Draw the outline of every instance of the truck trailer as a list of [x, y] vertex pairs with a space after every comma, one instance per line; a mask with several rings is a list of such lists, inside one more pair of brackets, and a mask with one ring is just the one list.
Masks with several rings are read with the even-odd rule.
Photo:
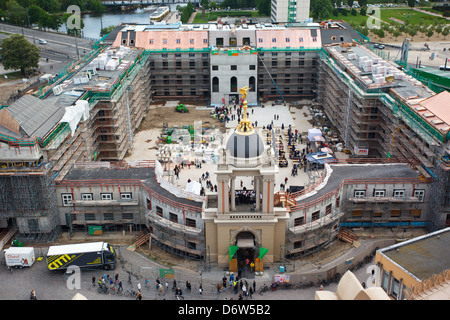
[[11, 247], [8, 249], [4, 250], [5, 256], [6, 264], [8, 268], [13, 268], [31, 267], [35, 261], [35, 255], [33, 247]]
[[71, 266], [76, 266], [82, 268], [101, 268], [105, 270], [111, 270], [116, 268], [116, 255], [113, 247], [109, 243], [103, 242], [93, 242], [91, 243], [83, 243], [66, 245], [50, 246], [48, 250], [46, 258], [48, 269], [53, 271], [56, 270], [64, 270]]

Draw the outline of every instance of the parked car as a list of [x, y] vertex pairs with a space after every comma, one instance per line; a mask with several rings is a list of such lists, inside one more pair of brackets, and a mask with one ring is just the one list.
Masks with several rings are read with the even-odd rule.
[[47, 43], [47, 41], [43, 39], [39, 39], [38, 42], [40, 44], [46, 45]]

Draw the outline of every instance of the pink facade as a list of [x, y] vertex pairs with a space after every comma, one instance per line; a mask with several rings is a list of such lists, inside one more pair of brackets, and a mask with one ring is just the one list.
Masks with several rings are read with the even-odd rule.
[[261, 30], [256, 30], [256, 46], [259, 48], [284, 48], [288, 47], [293, 48], [316, 48], [321, 47], [321, 43], [320, 30], [315, 30], [317, 35], [314, 37], [310, 35], [313, 30], [295, 29], [263, 29]]
[[[208, 31], [178, 30], [146, 30], [144, 31], [137, 31], [136, 33], [135, 47], [150, 50], [165, 50], [188, 49], [199, 49], [208, 48]], [[119, 32], [114, 42], [113, 46], [121, 46], [121, 32]]]

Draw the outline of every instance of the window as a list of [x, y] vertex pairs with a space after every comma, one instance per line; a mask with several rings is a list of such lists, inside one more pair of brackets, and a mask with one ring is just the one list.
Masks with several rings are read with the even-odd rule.
[[353, 210], [352, 213], [352, 217], [362, 217], [363, 210], [357, 209], [358, 210]]
[[169, 220], [173, 222], [178, 223], [178, 216], [176, 214], [169, 212]]
[[181, 53], [177, 53], [176, 52], [175, 57], [181, 57]]
[[212, 91], [215, 92], [219, 92], [219, 78], [217, 77], [213, 77], [212, 82]]
[[393, 278], [392, 288], [391, 295], [393, 298], [397, 300], [399, 297], [399, 293], [400, 283], [398, 279]]
[[425, 190], [414, 190], [414, 192], [413, 196], [418, 198], [420, 202], [423, 202], [424, 200]]
[[357, 198], [364, 198], [366, 195], [366, 191], [364, 190], [355, 190], [354, 193], [354, 197]]
[[286, 37], [288, 38], [285, 39], [288, 44], [290, 42], [290, 38]]
[[104, 213], [103, 216], [104, 216], [104, 220], [114, 220], [114, 214], [112, 213]]
[[154, 42], [153, 38], [152, 40], [151, 38], [149, 41], [149, 44], [153, 44]]
[[229, 40], [229, 46], [233, 47], [237, 46], [237, 38], [235, 37], [230, 37]]
[[205, 44], [209, 43], [208, 42], [208, 41], [205, 37], [203, 40], [204, 45]]
[[62, 200], [63, 206], [68, 206], [72, 205], [72, 199], [73, 201], [72, 194], [62, 194], [61, 197], [62, 195]]
[[420, 218], [421, 214], [421, 209], [411, 209], [410, 212], [410, 217], [419, 218]]
[[312, 214], [311, 221], [314, 221], [319, 219], [320, 215], [320, 211], [317, 211]]
[[395, 210], [391, 210], [391, 217], [400, 217], [401, 215], [401, 210], [397, 209], [393, 209]]
[[179, 44], [181, 43], [181, 39], [176, 39], [176, 43]]
[[167, 39], [163, 39], [163, 44], [167, 44]]
[[263, 38], [258, 38], [258, 42], [261, 43], [263, 42]]
[[383, 271], [381, 286], [386, 292], [388, 292], [388, 288], [389, 284], [390, 275], [387, 271]]
[[393, 197], [398, 198], [404, 197], [405, 195], [405, 190], [403, 189], [399, 190], [395, 190], [395, 188], [393, 192]]
[[163, 217], [163, 209], [161, 207], [157, 206], [156, 207], [156, 212], [158, 216]]
[[190, 39], [190, 44], [194, 44], [194, 39]]
[[294, 226], [300, 226], [304, 224], [304, 217], [301, 217], [294, 219]]
[[294, 242], [294, 249], [299, 249], [303, 247], [304, 245], [304, 241], [302, 240], [300, 241], [298, 241]]
[[303, 38], [301, 36], [299, 39], [299, 42], [303, 42]]
[[95, 218], [95, 214], [93, 213], [85, 213], [85, 220], [96, 220]]
[[214, 71], [218, 71], [219, 69], [218, 65], [212, 65], [212, 70]]
[[313, 37], [312, 40], [313, 42], [317, 42], [317, 37]]
[[326, 215], [331, 214], [332, 210], [332, 206], [330, 203], [326, 208], [325, 213]]
[[256, 66], [254, 65], [249, 65], [249, 70], [256, 70]]
[[276, 38], [272, 38], [272, 42], [275, 43], [276, 43]]
[[251, 76], [249, 79], [249, 91], [251, 92], [255, 92], [256, 81], [254, 76]]
[[238, 88], [237, 90], [237, 78], [235, 77], [231, 77], [230, 82], [230, 91], [233, 92], [237, 92]]
[[82, 193], [81, 196], [81, 200], [84, 201], [89, 201], [93, 200], [93, 194], [91, 193]]
[[101, 200], [112, 200], [113, 198], [112, 193], [101, 193], [100, 196], [101, 196]]
[[385, 190], [377, 189], [375, 189], [373, 195], [375, 197], [385, 197]]
[[233, 71], [237, 70], [237, 65], [231, 65], [231, 70], [233, 70]]
[[152, 204], [150, 199], [148, 198], [146, 198], [146, 205], [148, 210], [151, 210], [152, 208]]
[[192, 219], [188, 218], [186, 218], [186, 226], [193, 227], [195, 228], [196, 226], [196, 221]]
[[190, 69], [194, 69], [195, 67], [195, 61], [190, 61], [189, 64]]
[[132, 193], [130, 192], [126, 192], [128, 193], [121, 193], [121, 200], [132, 200]]
[[122, 213], [122, 219], [125, 220], [133, 220], [134, 218], [134, 214], [130, 212], [131, 213]]
[[217, 38], [216, 41], [216, 46], [223, 46], [223, 38]]

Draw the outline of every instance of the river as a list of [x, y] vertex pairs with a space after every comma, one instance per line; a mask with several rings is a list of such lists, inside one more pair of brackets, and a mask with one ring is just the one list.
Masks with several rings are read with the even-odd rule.
[[[154, 11], [144, 11], [142, 9], [134, 11], [121, 13], [122, 12], [111, 12], [100, 14], [86, 14], [81, 17], [84, 23], [84, 28], [82, 29], [82, 33], [84, 37], [94, 39], [99, 39], [101, 27], [107, 27], [112, 25], [116, 26], [122, 23], [131, 23], [148, 24], [150, 21], [149, 16]], [[171, 11], [175, 11], [177, 5], [184, 6], [187, 4], [185, 3], [178, 4], [168, 4]], [[62, 32], [66, 32], [66, 27], [64, 24], [59, 31]]]

